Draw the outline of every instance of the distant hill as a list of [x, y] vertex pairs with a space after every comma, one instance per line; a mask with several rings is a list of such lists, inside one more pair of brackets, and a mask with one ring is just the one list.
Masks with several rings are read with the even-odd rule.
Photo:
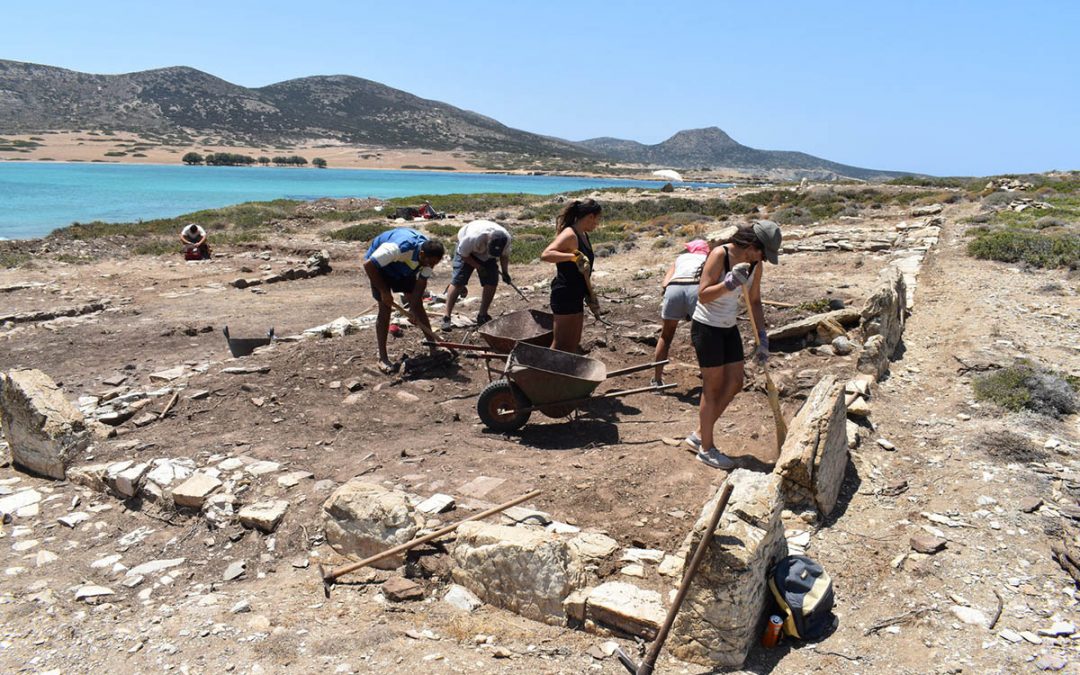
[[780, 172], [824, 178], [843, 176], [862, 179], [885, 179], [907, 174], [902, 172], [873, 170], [840, 164], [799, 152], [758, 150], [738, 143], [719, 127], [680, 131], [660, 144], [646, 145], [634, 141], [605, 137], [579, 141], [579, 145], [595, 153], [624, 162], [680, 168], [720, 168], [737, 169], [755, 172]]
[[231, 141], [251, 143], [293, 143], [315, 139], [332, 139], [348, 143], [447, 150], [500, 151], [543, 155], [580, 156], [588, 152], [569, 142], [513, 129], [485, 116], [417, 96], [369, 80], [343, 75], [301, 78], [258, 88], [245, 88], [189, 67], [175, 67], [118, 75], [94, 75], [48, 66], [0, 60], [0, 133], [23, 133], [67, 129], [101, 129], [155, 134], [210, 135]]
[[758, 150], [739, 144], [718, 127], [681, 131], [656, 146], [612, 138], [596, 138], [577, 143], [510, 128], [488, 117], [361, 78], [343, 75], [305, 77], [258, 88], [244, 88], [190, 67], [172, 67], [119, 75], [97, 75], [37, 64], [0, 60], [0, 134], [27, 133], [61, 130], [96, 130], [129, 131], [183, 146], [209, 137], [216, 144], [289, 145], [322, 140], [395, 148], [500, 152], [545, 157], [605, 160], [678, 168], [724, 168], [785, 176], [886, 178], [905, 174], [842, 165], [802, 153]]

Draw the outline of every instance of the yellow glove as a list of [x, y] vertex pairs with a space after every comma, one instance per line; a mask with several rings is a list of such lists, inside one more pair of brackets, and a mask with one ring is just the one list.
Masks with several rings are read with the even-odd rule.
[[588, 259], [580, 250], [576, 250], [574, 261], [582, 275], [587, 277], [591, 275], [591, 265]]

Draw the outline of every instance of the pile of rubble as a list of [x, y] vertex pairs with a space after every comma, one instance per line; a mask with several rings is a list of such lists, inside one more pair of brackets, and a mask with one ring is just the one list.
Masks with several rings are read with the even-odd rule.
[[330, 260], [329, 253], [324, 249], [310, 255], [302, 266], [287, 268], [279, 272], [259, 277], [246, 278], [242, 277], [233, 280], [230, 285], [238, 289], [242, 289], [259, 286], [265, 284], [271, 284], [294, 280], [311, 278], [330, 273], [332, 269], [329, 262]]

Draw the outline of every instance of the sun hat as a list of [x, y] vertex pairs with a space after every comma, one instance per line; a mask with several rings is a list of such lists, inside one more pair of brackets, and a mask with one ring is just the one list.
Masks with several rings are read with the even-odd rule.
[[707, 241], [700, 239], [696, 239], [689, 242], [685, 245], [686, 250], [690, 253], [703, 254], [707, 255], [710, 249]]
[[765, 259], [770, 263], [777, 264], [782, 237], [779, 225], [773, 221], [767, 220], [755, 220], [753, 223], [754, 234], [763, 247]]

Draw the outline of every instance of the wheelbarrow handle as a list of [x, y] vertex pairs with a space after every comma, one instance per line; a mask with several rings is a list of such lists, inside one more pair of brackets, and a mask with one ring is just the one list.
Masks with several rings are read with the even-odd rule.
[[669, 384], [655, 385], [626, 390], [617, 390], [609, 392], [596, 396], [590, 397], [595, 399], [604, 398], [612, 398], [641, 393], [655, 391], [661, 391], [673, 388], [677, 386], [674, 382]]
[[621, 376], [646, 370], [662, 365], [668, 364], [670, 360], [665, 360], [629, 367], [623, 369], [612, 371], [607, 373], [606, 377], [609, 378]]
[[464, 350], [487, 351], [488, 347], [479, 345], [475, 345], [442, 341], [426, 340], [421, 343], [422, 345], [430, 347], [437, 347], [458, 350]]

